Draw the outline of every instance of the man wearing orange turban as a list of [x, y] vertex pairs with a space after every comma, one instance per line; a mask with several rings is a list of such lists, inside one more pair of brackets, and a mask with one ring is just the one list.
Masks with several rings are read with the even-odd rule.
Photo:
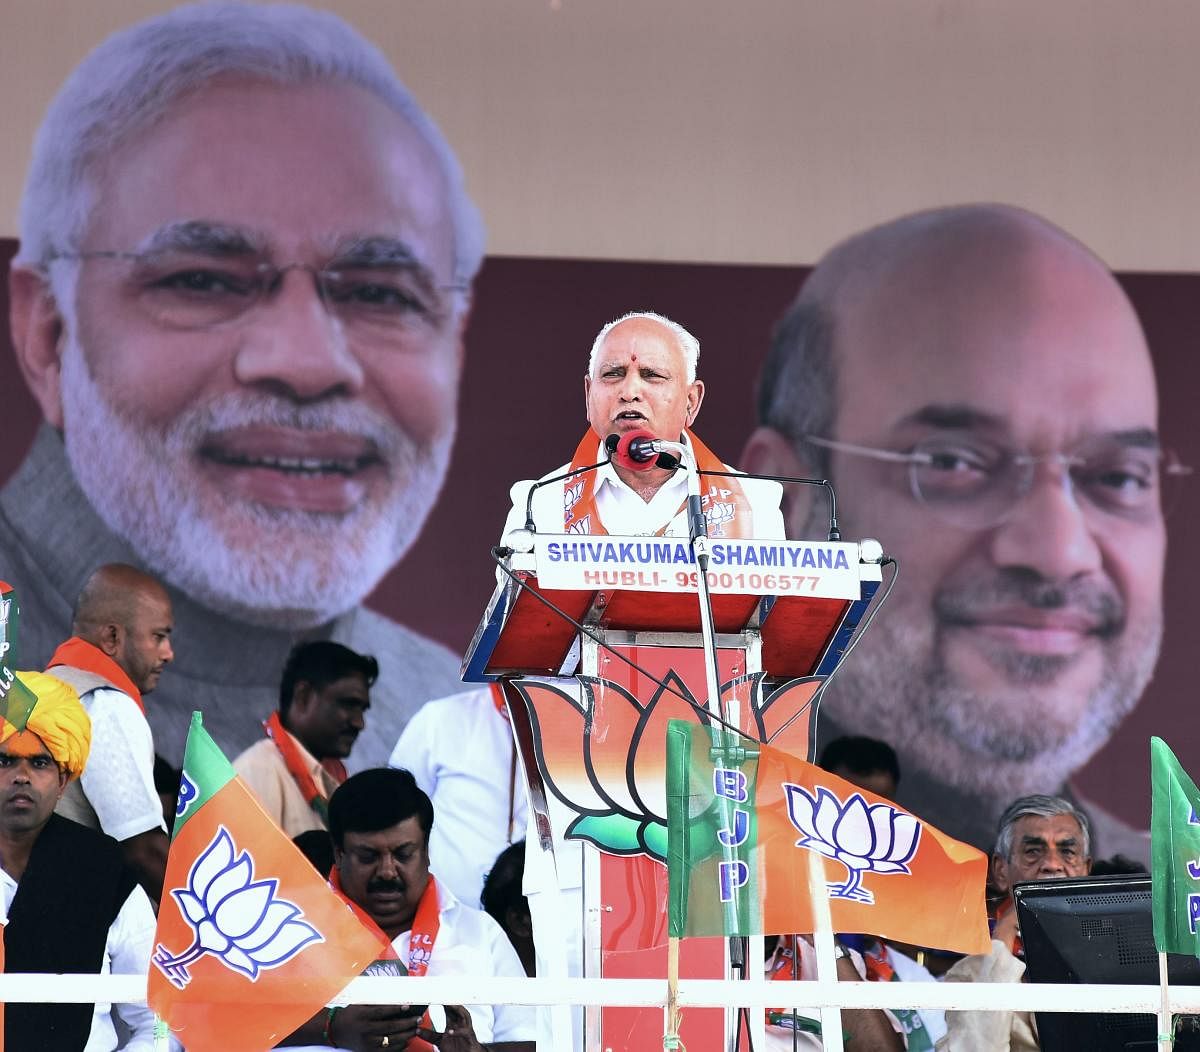
[[[91, 973], [147, 971], [156, 922], [152, 907], [114, 839], [53, 813], [68, 783], [79, 776], [87, 761], [91, 737], [91, 722], [72, 687], [46, 673], [18, 672], [0, 723], [0, 901], [8, 918], [3, 932], [6, 972]], [[5, 1007], [4, 1036], [6, 1048], [75, 1051], [86, 1047], [109, 1051], [118, 1047], [109, 1005], [14, 1004]], [[117, 1010], [124, 1021], [148, 1048], [153, 1034], [153, 1016], [145, 1006], [121, 1005]]]

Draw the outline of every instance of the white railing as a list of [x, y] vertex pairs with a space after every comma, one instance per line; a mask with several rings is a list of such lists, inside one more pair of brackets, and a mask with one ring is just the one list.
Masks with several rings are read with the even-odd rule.
[[[1163, 1005], [1159, 986], [951, 983], [906, 983], [680, 979], [677, 999], [682, 1007], [717, 1006], [758, 1008], [790, 1004], [812, 1008], [912, 1008], [1062, 1012], [1112, 1012], [1157, 1014]], [[540, 979], [454, 976], [426, 977], [363, 977], [352, 980], [338, 998], [349, 1003], [389, 1003], [641, 1006], [664, 1007], [667, 1001], [666, 979]], [[145, 1002], [146, 977], [138, 975], [76, 975], [0, 974], [0, 1002]], [[1169, 987], [1169, 1012], [1200, 1015], [1200, 987]]]

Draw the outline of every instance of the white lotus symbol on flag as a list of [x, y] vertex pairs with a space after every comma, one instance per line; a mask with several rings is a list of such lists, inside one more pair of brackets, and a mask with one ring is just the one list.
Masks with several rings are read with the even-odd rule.
[[151, 960], [176, 988], [182, 989], [192, 980], [187, 966], [209, 953], [227, 967], [255, 981], [260, 970], [279, 967], [311, 943], [324, 941], [323, 935], [302, 919], [302, 910], [292, 902], [277, 897], [278, 878], [253, 881], [253, 860], [246, 850], [239, 853], [224, 825], [219, 827], [217, 834], [192, 865], [187, 878], [187, 888], [172, 888], [171, 894], [194, 933], [193, 944], [176, 956], [159, 943]]
[[922, 827], [916, 818], [886, 803], [868, 804], [860, 793], [853, 793], [844, 803], [825, 786], [816, 786], [816, 796], [799, 785], [784, 783], [789, 817], [801, 835], [795, 846], [809, 848], [847, 867], [848, 878], [844, 884], [829, 884], [830, 897], [874, 904], [874, 893], [860, 885], [865, 873], [911, 874], [908, 864], [917, 851]]

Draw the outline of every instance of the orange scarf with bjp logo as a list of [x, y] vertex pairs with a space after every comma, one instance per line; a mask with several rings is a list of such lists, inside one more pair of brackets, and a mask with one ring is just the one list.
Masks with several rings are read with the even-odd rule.
[[[702, 484], [708, 487], [702, 492], [701, 502], [711, 537], [731, 537], [744, 538], [754, 536], [752, 509], [741, 484], [735, 478], [717, 477], [704, 480]], [[587, 472], [564, 481], [564, 532], [597, 535], [609, 533], [599, 517], [596, 501], [596, 486], [597, 472]], [[699, 471], [723, 472], [729, 470], [724, 463], [688, 429], [687, 434]], [[578, 445], [571, 463], [571, 470], [579, 470], [594, 462], [598, 443], [595, 433], [589, 430]], [[686, 499], [658, 532], [659, 537], [664, 534], [670, 522], [687, 508]]]

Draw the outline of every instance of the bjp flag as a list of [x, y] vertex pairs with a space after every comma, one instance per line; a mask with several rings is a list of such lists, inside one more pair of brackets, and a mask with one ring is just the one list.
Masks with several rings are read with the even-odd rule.
[[271, 1047], [319, 1010], [381, 953], [379, 938], [365, 927], [265, 813], [202, 726], [200, 713], [194, 713], [186, 746], [183, 772], [148, 982], [147, 1002], [189, 1052], [258, 1052]]
[[[990, 943], [983, 896], [989, 859], [981, 852], [949, 837], [891, 803], [794, 756], [717, 727], [672, 720], [667, 730], [669, 929], [671, 936], [777, 934], [814, 931], [814, 896], [828, 897], [833, 929], [965, 953], [986, 953]], [[820, 867], [809, 865], [810, 852], [819, 856]], [[814, 888], [813, 873], [824, 873]]]

